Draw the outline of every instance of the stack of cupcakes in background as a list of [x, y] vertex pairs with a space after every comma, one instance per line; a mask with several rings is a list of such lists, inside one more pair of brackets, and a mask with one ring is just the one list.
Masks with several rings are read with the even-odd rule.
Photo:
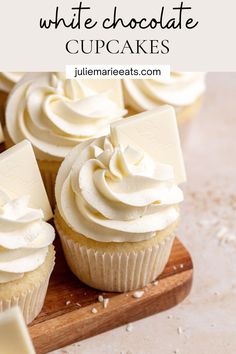
[[128, 116], [156, 108], [157, 107], [164, 104], [170, 104], [175, 108], [180, 134], [182, 142], [186, 141], [191, 123], [192, 119], [199, 110], [201, 106], [204, 93], [206, 88], [205, 85], [205, 73], [197, 72], [172, 72], [169, 79], [162, 78], [162, 77], [155, 79], [124, 79], [123, 84], [125, 104], [128, 110]]

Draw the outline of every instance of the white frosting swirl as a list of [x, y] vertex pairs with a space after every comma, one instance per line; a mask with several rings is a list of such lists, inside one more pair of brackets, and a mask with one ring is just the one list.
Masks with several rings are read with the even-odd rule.
[[167, 104], [174, 106], [177, 111], [184, 107], [192, 104], [202, 95], [205, 90], [205, 74], [198, 72], [172, 72], [169, 79], [160, 78], [154, 79], [124, 79], [123, 82], [126, 106], [129, 106], [139, 112], [152, 109], [160, 105]]
[[73, 149], [63, 162], [59, 171], [56, 183], [56, 196], [59, 212], [68, 225], [75, 231], [97, 241], [108, 242], [134, 242], [148, 239], [152, 237], [159, 231], [164, 229], [178, 219], [179, 215], [176, 205], [183, 200], [183, 194], [174, 182], [174, 174], [171, 166], [153, 162], [148, 155], [131, 147], [113, 146], [109, 138], [104, 137], [80, 145]]
[[24, 73], [25, 72], [0, 72], [0, 91], [5, 91], [3, 92], [9, 93], [17, 82], [23, 77]]
[[1, 192], [0, 195], [0, 274], [0, 284], [15, 280], [23, 277], [25, 272], [29, 272], [34, 270], [44, 263], [48, 250], [48, 246], [53, 242], [55, 235], [54, 228], [49, 224], [43, 221], [43, 212], [39, 209], [32, 209], [28, 207], [29, 198], [24, 196], [15, 200], [10, 200], [5, 193]]
[[110, 123], [121, 118], [126, 114], [125, 110], [118, 106], [118, 104], [109, 98], [110, 92], [97, 93], [89, 88], [82, 80], [66, 80], [65, 75], [61, 73], [36, 73], [25, 75], [11, 93], [8, 100], [6, 111], [6, 123], [9, 135], [15, 143], [27, 138], [33, 145], [36, 155], [39, 160], [63, 160], [70, 150], [79, 143], [94, 138], [108, 134], [110, 129]]

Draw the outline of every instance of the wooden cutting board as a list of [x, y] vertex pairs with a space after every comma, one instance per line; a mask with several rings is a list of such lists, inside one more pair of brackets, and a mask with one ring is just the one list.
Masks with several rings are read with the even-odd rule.
[[[42, 311], [35, 321], [29, 327], [30, 333], [37, 352], [39, 354], [46, 353], [83, 339], [90, 337], [119, 326], [132, 322], [175, 306], [183, 300], [188, 294], [191, 288], [193, 270], [193, 266], [190, 254], [178, 239], [176, 238], [169, 261], [164, 271], [158, 279], [158, 285], [150, 284], [144, 288], [144, 295], [139, 299], [132, 297], [133, 291], [125, 294], [106, 293], [90, 288], [79, 281], [69, 270], [65, 262], [59, 241], [56, 242], [57, 256], [57, 262], [51, 278], [45, 304]], [[106, 298], [110, 298], [107, 308], [104, 308], [102, 304], [98, 302], [98, 295], [102, 295]], [[96, 308], [97, 313], [91, 313], [92, 308]]]

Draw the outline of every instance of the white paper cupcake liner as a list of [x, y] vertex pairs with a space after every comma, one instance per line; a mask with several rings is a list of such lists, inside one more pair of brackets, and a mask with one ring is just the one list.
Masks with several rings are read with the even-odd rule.
[[68, 264], [72, 272], [83, 282], [90, 286], [104, 291], [121, 292], [125, 292], [143, 287], [157, 278], [163, 270], [168, 260], [174, 239], [174, 235], [167, 236], [165, 240], [140, 251], [125, 252], [119, 252], [105, 253], [93, 248], [89, 248], [76, 242], [64, 235], [62, 231], [57, 227], [61, 240], [65, 256]]
[[30, 288], [23, 292], [18, 296], [13, 296], [8, 299], [0, 299], [0, 312], [4, 311], [11, 308], [15, 306], [19, 306], [23, 314], [26, 324], [31, 323], [37, 316], [40, 312], [42, 308], [44, 303], [47, 290], [50, 276], [54, 266], [54, 262], [53, 265], [47, 277], [42, 281], [36, 284]]

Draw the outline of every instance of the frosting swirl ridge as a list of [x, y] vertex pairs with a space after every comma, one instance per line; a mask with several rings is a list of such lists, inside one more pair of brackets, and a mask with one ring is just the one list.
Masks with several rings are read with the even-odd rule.
[[64, 73], [33, 73], [25, 76], [17, 85], [10, 95], [7, 106], [6, 113], [6, 122], [8, 131], [11, 139], [16, 143], [24, 139], [28, 139], [33, 145], [36, 155], [39, 160], [52, 160], [61, 161], [73, 147], [80, 143], [89, 139], [105, 135], [109, 133], [110, 123], [121, 118], [127, 112], [114, 101], [110, 97], [110, 92], [97, 93], [90, 88], [81, 80], [66, 80]]
[[126, 105], [129, 106], [139, 112], [152, 109], [163, 104], [169, 104], [175, 107], [177, 111], [184, 107], [192, 104], [202, 95], [205, 90], [205, 74], [200, 72], [172, 72], [169, 79], [159, 77], [155, 79], [138, 79], [134, 80], [128, 79], [124, 79], [123, 82]]
[[130, 146], [114, 146], [109, 137], [103, 137], [80, 145], [73, 149], [63, 162], [58, 174], [56, 185], [56, 196], [58, 208], [62, 217], [73, 230], [85, 236], [98, 241], [107, 242], [135, 242], [151, 238], [159, 231], [174, 223], [180, 217], [176, 206], [183, 200], [183, 194], [174, 181], [173, 168], [169, 165], [156, 163], [145, 153]]
[[9, 93], [16, 83], [23, 77], [24, 73], [25, 72], [0, 72], [0, 90], [5, 92], [8, 93]]

